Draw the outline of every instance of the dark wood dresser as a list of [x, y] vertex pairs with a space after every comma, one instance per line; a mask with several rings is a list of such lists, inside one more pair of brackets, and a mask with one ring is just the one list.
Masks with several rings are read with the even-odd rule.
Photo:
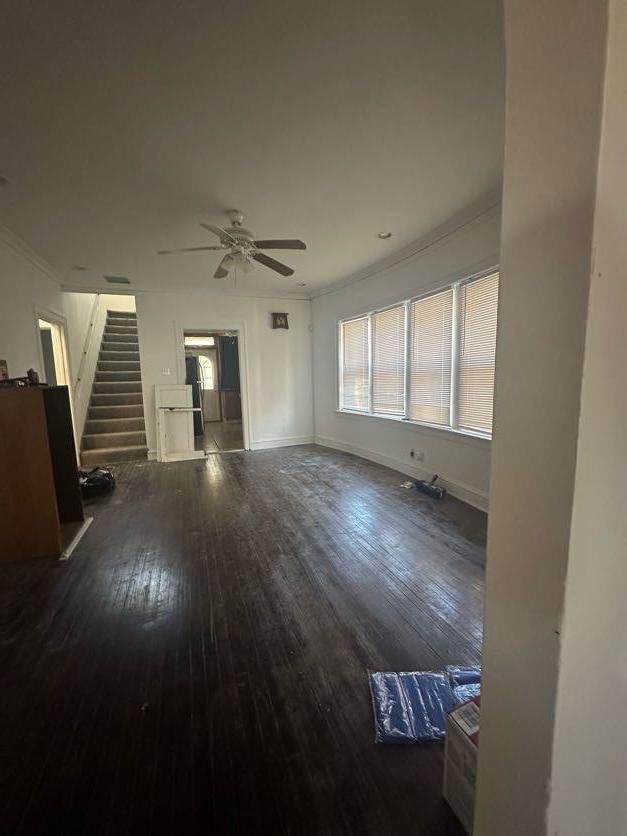
[[29, 386], [25, 387], [0, 387], [0, 560], [13, 560], [60, 555], [63, 547], [62, 524], [79, 522], [84, 519], [68, 389], [64, 387]]

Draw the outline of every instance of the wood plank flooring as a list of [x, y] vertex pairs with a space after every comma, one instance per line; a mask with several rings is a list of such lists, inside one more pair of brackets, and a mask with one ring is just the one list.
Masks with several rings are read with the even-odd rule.
[[241, 421], [230, 421], [226, 422], [207, 422], [205, 425], [205, 431], [202, 436], [198, 436], [195, 440], [195, 450], [203, 450], [207, 453], [214, 453], [237, 450], [243, 450], [243, 433]]
[[0, 566], [1, 761], [0, 819], [4, 833], [27, 834], [336, 834], [462, 834], [461, 829], [441, 798], [442, 746], [375, 746], [366, 669], [436, 669], [447, 663], [477, 663], [480, 654], [486, 516], [452, 499], [440, 504], [400, 487], [405, 478], [390, 470], [322, 447], [306, 447], [211, 456], [206, 460], [171, 464], [123, 463], [117, 467], [118, 489], [85, 509], [96, 518], [68, 563], [33, 561]]

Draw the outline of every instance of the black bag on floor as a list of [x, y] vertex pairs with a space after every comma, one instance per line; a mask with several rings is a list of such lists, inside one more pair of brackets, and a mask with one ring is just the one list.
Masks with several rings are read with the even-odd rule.
[[88, 471], [84, 470], [79, 470], [79, 483], [83, 497], [89, 497], [103, 494], [111, 492], [115, 488], [116, 482], [112, 471], [104, 467], [100, 466]]

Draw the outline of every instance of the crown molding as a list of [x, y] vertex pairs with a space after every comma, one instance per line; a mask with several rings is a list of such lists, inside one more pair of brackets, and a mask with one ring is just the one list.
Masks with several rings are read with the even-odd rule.
[[98, 285], [77, 285], [62, 283], [60, 288], [64, 292], [91, 293], [106, 295], [151, 296], [167, 295], [204, 296], [220, 297], [227, 299], [240, 299], [264, 301], [311, 302], [311, 297], [304, 295], [291, 295], [261, 291], [245, 293], [229, 292], [191, 287], [181, 287], [176, 289], [160, 288], [135, 288], [124, 285], [118, 290], [115, 285], [104, 288]]
[[0, 223], [0, 245], [10, 250], [20, 258], [35, 268], [56, 285], [61, 288], [62, 279], [55, 269], [44, 259], [40, 256], [22, 239], [5, 226]]
[[316, 291], [311, 292], [311, 300], [340, 291], [414, 259], [431, 249], [446, 244], [457, 236], [465, 233], [472, 228], [500, 214], [501, 208], [501, 192], [489, 193], [429, 232], [395, 253]]

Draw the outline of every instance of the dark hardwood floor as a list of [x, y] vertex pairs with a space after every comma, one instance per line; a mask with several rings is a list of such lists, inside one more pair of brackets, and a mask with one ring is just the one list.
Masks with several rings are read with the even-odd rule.
[[241, 421], [230, 421], [226, 422], [216, 421], [216, 422], [206, 422], [204, 434], [195, 438], [195, 450], [203, 450], [207, 453], [216, 453], [237, 450], [242, 450], [244, 446], [242, 423]]
[[366, 671], [370, 669], [437, 669], [448, 663], [477, 663], [481, 644], [485, 516], [451, 498], [441, 505], [401, 486], [404, 476], [345, 454], [312, 446], [251, 453], [232, 453], [186, 463], [127, 463], [117, 466], [118, 488], [113, 495], [88, 506], [95, 520], [69, 562], [33, 561], [0, 566], [2, 691], [0, 820], [6, 834], [318, 834], [462, 834], [461, 829], [441, 798], [442, 746], [376, 746]]

